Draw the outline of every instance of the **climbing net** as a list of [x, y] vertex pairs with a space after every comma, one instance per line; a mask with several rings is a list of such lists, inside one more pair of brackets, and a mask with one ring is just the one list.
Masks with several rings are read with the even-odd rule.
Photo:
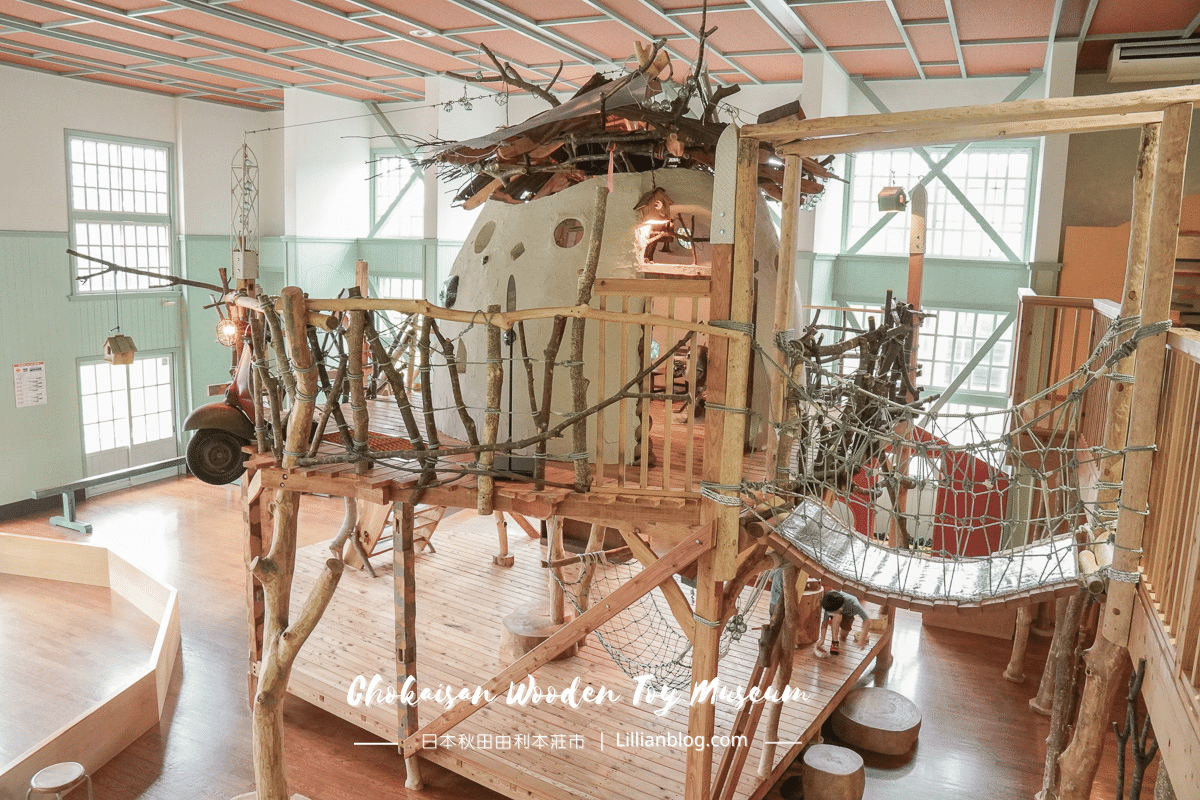
[[1122, 457], [1128, 448], [1106, 446], [1097, 415], [1103, 417], [1109, 382], [1133, 380], [1116, 369], [1144, 337], [1162, 333], [1170, 323], [1141, 326], [1137, 319], [1115, 319], [1079, 368], [1018, 405], [992, 411], [947, 411], [937, 396], [905, 402], [913, 394], [907, 373], [911, 325], [894, 324], [855, 333], [856, 345], [820, 347], [802, 339], [781, 342], [791, 361], [803, 365], [803, 379], [790, 381], [793, 415], [777, 427], [785, 452], [773, 481], [740, 487], [750, 497], [767, 493], [795, 509], [776, 526], [778, 533], [834, 575], [881, 594], [958, 603], [979, 602], [1074, 582], [1078, 545], [1111, 540], [1121, 485], [1098, 480], [1105, 461]]
[[[617, 665], [632, 678], [653, 674], [655, 687], [683, 689], [691, 684], [692, 646], [662, 588], [655, 588], [595, 630], [598, 641]], [[551, 571], [578, 614], [597, 604], [639, 572], [641, 568], [636, 561], [613, 564], [604, 560], [603, 552], [584, 554], [580, 565]], [[720, 642], [720, 656], [724, 658], [732, 645], [746, 633], [755, 617], [768, 575], [763, 571], [754, 583], [744, 587], [737, 597], [736, 610], [723, 627]], [[676, 584], [689, 607], [694, 607], [694, 588], [687, 579], [675, 576]], [[706, 624], [701, 620], [693, 618], [693, 625]]]

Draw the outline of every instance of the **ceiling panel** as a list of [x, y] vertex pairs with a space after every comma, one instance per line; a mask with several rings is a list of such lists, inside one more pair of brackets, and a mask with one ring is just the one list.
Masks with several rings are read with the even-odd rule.
[[254, 48], [269, 49], [297, 45], [297, 40], [278, 33], [261, 30], [250, 25], [228, 20], [191, 10], [179, 9], [152, 15], [151, 19], [213, 34], [217, 36], [243, 42]]
[[528, 18], [540, 22], [569, 18], [597, 16], [600, 12], [581, 0], [554, 0], [550, 2], [543, 0], [505, 0], [504, 5]]
[[555, 64], [562, 60], [574, 60], [559, 51], [537, 41], [532, 40], [519, 33], [509, 30], [504, 31], [486, 32], [477, 34], [478, 41], [488, 45], [498, 56], [526, 64]]
[[651, 4], [636, 3], [632, 4], [608, 2], [604, 4], [605, 9], [615, 15], [627, 21], [652, 37], [658, 37], [677, 34], [681, 29], [669, 18], [665, 14], [661, 13]]
[[792, 82], [800, 80], [803, 73], [803, 58], [795, 53], [778, 56], [731, 56], [732, 59], [764, 81]]
[[826, 47], [853, 46], [872, 44], [901, 44], [903, 41], [885, 2], [847, 2], [798, 7], [794, 9]]
[[215, 66], [220, 66], [250, 74], [256, 74], [276, 82], [291, 84], [301, 83], [309, 80], [303, 72], [270, 66], [233, 57], [219, 59], [207, 62]]
[[223, 87], [233, 90], [253, 88], [256, 84], [249, 81], [242, 81], [230, 76], [199, 72], [195, 70], [175, 65], [159, 65], [147, 69], [148, 72], [179, 78], [199, 83], [205, 83]]
[[1019, 74], [1043, 66], [1046, 52], [1046, 44], [971, 45], [963, 43], [963, 57], [969, 75], [1010, 74]]
[[1100, 0], [1088, 33], [1100, 34], [1178, 30], [1186, 28], [1200, 10], [1195, 0], [1152, 0], [1142, 3], [1130, 3], [1123, 0]]
[[834, 56], [847, 72], [853, 75], [861, 75], [868, 78], [879, 77], [918, 77], [918, 73], [907, 50], [903, 49], [887, 50], [844, 52], [835, 53]]
[[41, 59], [37, 59], [0, 50], [0, 63], [31, 68], [56, 73], [73, 70], [72, 67], [58, 64]]
[[225, 4], [223, 8], [236, 12], [245, 12], [267, 18], [318, 36], [343, 42], [372, 37], [377, 34], [368, 27], [332, 14], [289, 0], [239, 0]]
[[917, 26], [908, 30], [909, 37], [921, 62], [957, 61], [957, 53], [949, 25], [929, 25]]
[[213, 51], [184, 42], [175, 42], [164, 38], [115, 27], [107, 24], [94, 22], [83, 22], [69, 27], [70, 32], [86, 35], [99, 39], [128, 45], [144, 49], [157, 51], [181, 58], [194, 58], [213, 55]]
[[410, 0], [374, 0], [373, 5], [394, 11], [398, 17], [411, 20], [427, 30], [447, 32], [457, 29], [494, 24], [486, 18], [447, 0], [421, 0], [417, 2]]
[[6, 35], [0, 41], [10, 41], [29, 45], [37, 49], [68, 54], [108, 63], [124, 66], [140, 63], [145, 63], [147, 59], [113, 51], [108, 49], [52, 38], [46, 35], [20, 31]]
[[1053, 15], [1055, 0], [1005, 0], [1001, 3], [994, 0], [954, 0], [954, 9], [958, 32], [962, 41], [1041, 37], [1047, 38]]
[[562, 35], [593, 43], [593, 49], [603, 53], [609, 58], [619, 62], [630, 58], [632, 64], [636, 66], [635, 41], [641, 41], [644, 45], [646, 41], [632, 32], [625, 26], [615, 21], [584, 23], [560, 26], [548, 25]]
[[[374, 52], [386, 57], [409, 63], [418, 62], [433, 72], [448, 72], [471, 73], [475, 71], [474, 65], [481, 64], [485, 70], [490, 69], [490, 63], [485, 55], [470, 54], [467, 60], [438, 52], [434, 52], [408, 41], [396, 40], [392, 41], [367, 44], [361, 46], [363, 50]], [[299, 55], [307, 57], [311, 54], [307, 51]]]
[[72, 15], [58, 11], [12, 0], [0, 0], [0, 14], [6, 14], [40, 24], [48, 22], [54, 22], [72, 19]]
[[314, 49], [297, 54], [306, 61], [331, 67], [361, 76], [365, 78], [371, 78], [395, 74], [396, 70], [352, 56], [343, 52]]
[[923, 66], [922, 68], [928, 78], [956, 78], [961, 77], [961, 72], [957, 66]]
[[[707, 40], [716, 48], [727, 53], [779, 49], [787, 49], [789, 46], [762, 17], [752, 10], [739, 10], [710, 16], [707, 25], [709, 29], [716, 27], [716, 32]], [[679, 18], [692, 31], [699, 31], [701, 15], [685, 15]]]
[[946, 18], [946, 0], [894, 0], [894, 4], [902, 20], [937, 19]]

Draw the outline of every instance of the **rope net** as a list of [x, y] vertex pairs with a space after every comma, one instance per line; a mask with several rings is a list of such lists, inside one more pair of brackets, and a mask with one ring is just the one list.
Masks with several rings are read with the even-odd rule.
[[[595, 630], [597, 640], [617, 665], [632, 678], [650, 674], [654, 676], [654, 686], [685, 690], [691, 684], [692, 648], [661, 589], [655, 588]], [[643, 568], [635, 561], [611, 563], [604, 560], [603, 553], [584, 553], [582, 563], [550, 571], [577, 613], [604, 601], [607, 596], [634, 577]], [[724, 658], [732, 645], [748, 631], [752, 617], [757, 622], [758, 604], [767, 582], [768, 572], [760, 573], [756, 582], [743, 588], [737, 599], [735, 612], [723, 626], [719, 654]], [[690, 608], [695, 606], [694, 590], [687, 580], [674, 576]], [[696, 627], [707, 623], [694, 616]]]
[[912, 326], [898, 319], [856, 334], [854, 347], [816, 345], [810, 328], [803, 339], [781, 342], [792, 366], [804, 364], [803, 380], [790, 382], [794, 415], [777, 428], [791, 458], [782, 459], [774, 480], [757, 488], [744, 484], [741, 491], [772, 494], [794, 510], [772, 527], [780, 537], [829, 574], [878, 597], [960, 604], [984, 603], [1022, 593], [1056, 591], [1076, 581], [1078, 545], [1110, 538], [1118, 511], [1120, 485], [1097, 483], [1104, 461], [1124, 456], [1125, 449], [1105, 449], [1102, 429], [1091, 417], [1102, 416], [1110, 382], [1132, 380], [1116, 369], [1143, 338], [1164, 332], [1169, 322], [1140, 327], [1137, 319], [1115, 319], [1081, 367], [1020, 404], [995, 411], [945, 411], [938, 395], [904, 403], [914, 393], [907, 378]]

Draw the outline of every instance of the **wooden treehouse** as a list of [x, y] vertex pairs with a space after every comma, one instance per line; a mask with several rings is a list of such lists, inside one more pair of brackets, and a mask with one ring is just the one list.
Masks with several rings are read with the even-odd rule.
[[[799, 498], [794, 472], [802, 363], [760, 335], [762, 327], [787, 328], [803, 160], [863, 150], [1140, 126], [1147, 132], [1133, 219], [1146, 249], [1132, 252], [1128, 280], [1134, 298], [1119, 314], [1165, 319], [1191, 110], [1198, 88], [892, 114], [766, 123], [732, 131], [723, 145], [737, 177], [721, 190], [732, 225], [713, 226], [709, 275], [671, 278], [597, 278], [593, 255], [603, 222], [583, 231], [592, 241], [573, 305], [518, 310], [445, 308], [423, 301], [370, 299], [357, 287], [341, 299], [308, 298], [294, 286], [267, 303], [248, 280], [234, 297], [256, 354], [258, 440], [243, 481], [250, 604], [250, 656], [257, 722], [281, 687], [397, 744], [416, 786], [421, 759], [437, 763], [512, 797], [761, 798], [874, 660], [890, 661], [890, 625], [838, 659], [818, 659], [794, 645], [805, 605], [800, 595], [810, 574], [852, 588], [883, 608], [948, 609], [967, 614], [993, 603], [1022, 607], [1076, 591], [1075, 549], [1111, 563], [1103, 636], [1150, 662], [1145, 692], [1175, 785], [1198, 785], [1200, 660], [1194, 463], [1185, 444], [1195, 425], [1199, 347], [1191, 333], [1146, 335], [1124, 368], [1134, 381], [1090, 384], [1083, 397], [1084, 428], [1054, 442], [1067, 458], [1101, 441], [1113, 452], [1077, 490], [1111, 511], [1115, 540], [1070, 541], [1072, 568], [982, 597], [891, 588], [837, 568], [787, 534], [797, 510], [822, 498]], [[1056, 364], [1074, 365], [1099, 338], [1101, 306], [1029, 297], [1022, 302], [1019, 395], [1054, 386]], [[792, 701], [743, 704], [712, 702], [632, 702], [637, 669], [658, 675], [653, 646], [679, 642], [667, 655], [689, 685], [716, 679], [727, 686], [792, 688], [803, 694]], [[762, 144], [784, 157], [782, 245], [774, 284], [756, 282], [755, 237]], [[347, 518], [334, 546], [295, 550], [297, 497], [305, 492], [347, 498]], [[362, 688], [378, 674], [383, 686], [488, 690], [492, 702], [363, 703]], [[506, 694], [531, 676], [540, 687], [609, 689], [622, 697], [602, 704], [509, 703]], [[505, 372], [529, 402], [522, 435], [503, 437]], [[342, 569], [342, 561], [386, 565], [374, 551], [390, 515], [392, 580]], [[642, 633], [621, 615], [647, 601], [664, 624]], [[1126, 447], [1126, 486], [1119, 505], [1101, 471], [1117, 472]], [[767, 571], [784, 586], [774, 615], [762, 590]], [[474, 509], [438, 533], [432, 510]], [[757, 313], [756, 293], [774, 293], [773, 320]], [[906, 559], [893, 530], [880, 557]], [[505, 334], [512, 331], [522, 355], [504, 358]], [[291, 395], [286, 440], [266, 431], [283, 429], [284, 395]], [[1085, 748], [1082, 717], [1067, 762]], [[587, 590], [607, 574], [611, 589], [598, 599]], [[462, 400], [467, 384], [486, 400], [480, 408]], [[260, 751], [282, 733], [264, 724]], [[483, 343], [461, 348], [464, 326]], [[437, 386], [458, 401], [438, 406]], [[1036, 425], [1020, 430], [1027, 439], [1045, 435]], [[603, 648], [589, 633], [609, 630]], [[312, 592], [292, 598], [292, 582]], [[538, 322], [544, 341], [526, 337]]]

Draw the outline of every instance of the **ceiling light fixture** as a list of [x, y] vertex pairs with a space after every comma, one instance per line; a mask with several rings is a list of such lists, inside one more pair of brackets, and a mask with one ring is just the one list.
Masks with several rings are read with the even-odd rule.
[[435, 32], [424, 29], [414, 29], [409, 32], [411, 36], [419, 38], [430, 38], [436, 36]]

